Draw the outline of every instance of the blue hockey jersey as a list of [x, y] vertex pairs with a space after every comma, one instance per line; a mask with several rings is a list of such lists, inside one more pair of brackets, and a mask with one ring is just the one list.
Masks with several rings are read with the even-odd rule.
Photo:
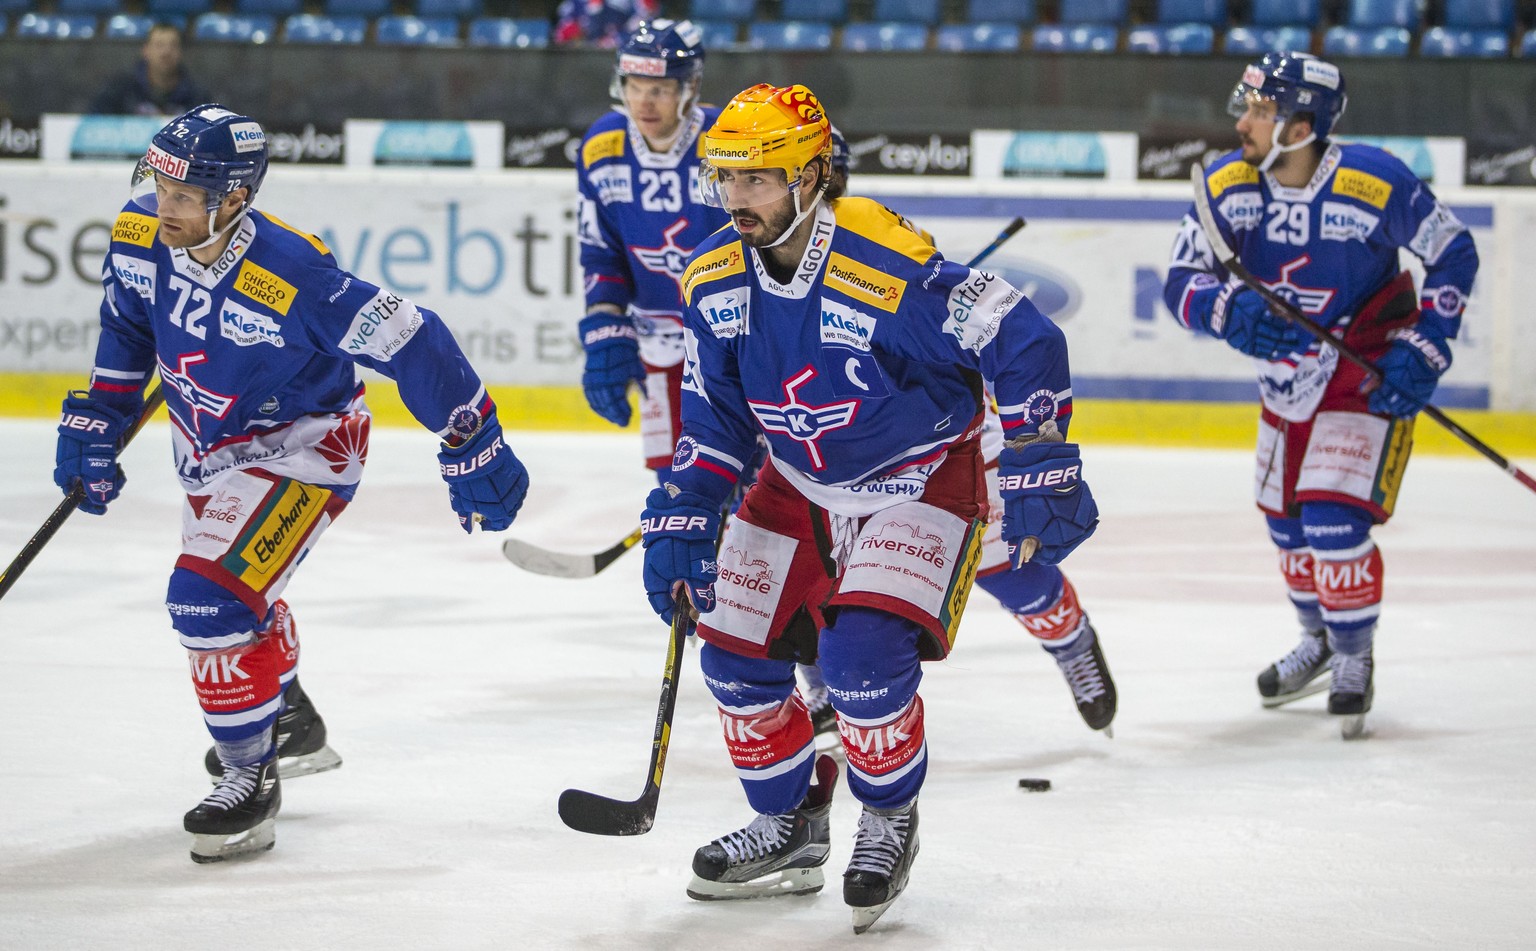
[[[671, 150], [665, 153], [653, 152], [622, 110], [610, 112], [593, 124], [582, 142], [577, 165], [579, 196], [579, 234], [587, 309], [598, 303], [612, 304], [635, 316], [643, 357], [655, 366], [675, 365], [681, 355], [675, 343], [681, 315], [681, 280], [688, 256], [710, 234], [728, 222], [724, 210], [704, 205], [699, 194], [699, 171], [703, 132], [717, 119], [719, 109], [699, 107], [687, 118]], [[657, 338], [664, 334], [674, 338], [669, 347]]]
[[[1266, 286], [1294, 293], [1302, 311], [1330, 330], [1349, 321], [1362, 305], [1400, 273], [1399, 249], [1406, 248], [1422, 260], [1426, 272], [1421, 292], [1422, 328], [1448, 339], [1454, 337], [1479, 264], [1474, 244], [1463, 223], [1401, 161], [1384, 150], [1367, 145], [1330, 143], [1314, 175], [1304, 188], [1288, 188], [1241, 160], [1236, 150], [1211, 163], [1205, 184], [1219, 230], [1247, 269]], [[1176, 317], [1188, 328], [1190, 308], [1201, 303], [1200, 295], [1214, 295], [1230, 275], [1218, 265], [1192, 208], [1182, 221], [1163, 296]]]
[[788, 284], [777, 282], [732, 228], [717, 232], [698, 249], [685, 275], [683, 431], [669, 481], [710, 498], [723, 499], [762, 432], [777, 467], [806, 497], [841, 515], [864, 516], [919, 492], [950, 446], [975, 432], [982, 411], [984, 384], [992, 383], [1008, 435], [1030, 434], [1048, 419], [1065, 431], [1072, 407], [1065, 338], [1023, 294], [994, 275], [947, 261], [897, 215], [867, 198], [844, 198], [817, 208], [807, 249]]
[[306, 419], [350, 412], [362, 404], [356, 364], [367, 366], [398, 382], [403, 403], [424, 426], [446, 436], [456, 411], [468, 406], [484, 412], [490, 406], [483, 385], [438, 315], [340, 269], [324, 242], [260, 211], [252, 211], [236, 225], [224, 254], [209, 267], [157, 240], [158, 221], [130, 203], [117, 217], [104, 268], [100, 333], [90, 394], [128, 414], [136, 413], [151, 375], [158, 367], [174, 432], [179, 476], [188, 487], [232, 466], [274, 460], [301, 451]]

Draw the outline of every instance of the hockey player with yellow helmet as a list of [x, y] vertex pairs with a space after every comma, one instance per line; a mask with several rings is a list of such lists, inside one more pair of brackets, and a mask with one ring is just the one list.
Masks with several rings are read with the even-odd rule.
[[[735, 97], [704, 137], [703, 198], [726, 209], [732, 223], [699, 245], [685, 273], [683, 433], [671, 466], [643, 512], [645, 586], [654, 610], [670, 620], [676, 592], [685, 592], [699, 615], [700, 666], [720, 708], [727, 747], [756, 818], [696, 851], [689, 895], [708, 900], [814, 892], [823, 886], [836, 762], [815, 755], [811, 720], [795, 689], [795, 660], [820, 662], [836, 709], [849, 767], [849, 788], [864, 806], [843, 888], [857, 931], [866, 930], [902, 892], [918, 849], [917, 799], [928, 769], [919, 663], [947, 655], [976, 569], [987, 504], [980, 444], [984, 389], [994, 388], [1010, 444], [1001, 457], [1006, 539], [1020, 560], [1059, 561], [1092, 533], [1098, 518], [1075, 445], [1064, 442], [1072, 401], [1064, 337], [1022, 294], [994, 275], [947, 261], [895, 213], [868, 199], [843, 197], [831, 180], [832, 130], [823, 106], [807, 87], [757, 85]], [[759, 433], [769, 442], [769, 457], [715, 552], [721, 502], [732, 491]]]

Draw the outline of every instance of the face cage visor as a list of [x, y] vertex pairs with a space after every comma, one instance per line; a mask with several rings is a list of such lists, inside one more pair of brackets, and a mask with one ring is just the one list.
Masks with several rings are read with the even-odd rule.
[[791, 185], [784, 170], [776, 167], [738, 168], [733, 167], [719, 168], [706, 160], [700, 164], [700, 189], [702, 202], [711, 207], [726, 209], [747, 209], [773, 205], [787, 195], [795, 194], [798, 190], [799, 178]]
[[1261, 118], [1274, 120], [1271, 134], [1270, 149], [1258, 167], [1260, 171], [1268, 171], [1281, 155], [1300, 150], [1312, 144], [1317, 138], [1315, 129], [1303, 138], [1289, 145], [1282, 145], [1280, 140], [1287, 121], [1292, 117], [1292, 111], [1284, 107], [1277, 97], [1245, 82], [1238, 82], [1228, 103], [1228, 113], [1238, 119], [1242, 119], [1255, 109], [1260, 110]]
[[[697, 100], [701, 78], [698, 74], [686, 79], [679, 79], [663, 75], [653, 76], [638, 72], [627, 72], [616, 66], [610, 85], [609, 93], [613, 102], [626, 111], [630, 109], [629, 100], [626, 96], [627, 79], [632, 78], [667, 80], [676, 85], [676, 103], [675, 112], [678, 119], [683, 121]], [[653, 98], [663, 98], [656, 90], [664, 87], [653, 85], [650, 92], [643, 94]]]
[[140, 159], [132, 175], [130, 197], [133, 204], [150, 214], [162, 217], [182, 219], [193, 219], [216, 213], [223, 199], [200, 186], [190, 185], [162, 173], [149, 163], [149, 158]]

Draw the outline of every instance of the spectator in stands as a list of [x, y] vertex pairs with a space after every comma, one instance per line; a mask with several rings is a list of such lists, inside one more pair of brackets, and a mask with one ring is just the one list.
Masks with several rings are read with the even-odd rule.
[[113, 78], [91, 101], [88, 112], [98, 114], [178, 115], [213, 98], [190, 78], [182, 61], [181, 31], [174, 24], [160, 23], [151, 28], [142, 47], [140, 59], [131, 70]]
[[660, 15], [660, 0], [562, 0], [556, 11], [556, 22], [553, 38], [557, 46], [585, 45], [612, 49], [625, 37], [634, 31], [642, 21], [653, 19]]

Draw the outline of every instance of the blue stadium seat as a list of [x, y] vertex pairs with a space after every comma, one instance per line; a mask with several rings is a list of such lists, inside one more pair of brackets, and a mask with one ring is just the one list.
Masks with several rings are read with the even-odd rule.
[[1463, 29], [1435, 26], [1426, 31], [1421, 39], [1419, 55], [1431, 58], [1503, 58], [1508, 56], [1510, 51], [1509, 35], [1504, 30], [1480, 29]]
[[179, 19], [183, 22], [188, 18], [194, 17], [210, 10], [212, 6], [212, 0], [146, 0], [145, 11], [148, 15], [157, 20], [172, 19]]
[[1035, 0], [968, 0], [965, 18], [967, 22], [976, 23], [983, 22], [998, 23], [1031, 24], [1036, 20], [1036, 9]]
[[1310, 51], [1312, 44], [1312, 31], [1305, 26], [1289, 25], [1285, 26], [1245, 26], [1233, 27], [1227, 31], [1223, 51], [1232, 55], [1253, 55], [1275, 50], [1287, 50]]
[[1101, 24], [1124, 25], [1128, 16], [1128, 0], [1060, 0], [1059, 18], [1062, 25], [1088, 24]]
[[193, 36], [199, 41], [250, 44], [260, 44], [272, 41], [276, 35], [276, 21], [274, 17], [266, 14], [226, 14], [212, 12], [201, 15], [194, 23]]
[[1046, 25], [1036, 27], [1033, 34], [1033, 50], [1045, 52], [1102, 53], [1115, 51], [1118, 40], [1118, 30], [1114, 26], [1102, 24], [1084, 24], [1075, 26]]
[[[122, 0], [58, 0], [54, 8], [55, 14], [68, 15], [108, 16], [120, 12], [124, 5]], [[41, 7], [42, 3], [35, 3], [28, 6]]]
[[848, 19], [848, 0], [782, 0], [779, 15], [781, 20], [809, 21], [841, 24]]
[[367, 21], [361, 16], [329, 16], [298, 14], [288, 18], [285, 22], [284, 39], [288, 43], [349, 45], [362, 44], [367, 30]]
[[484, 0], [416, 0], [415, 11], [418, 16], [425, 18], [438, 18], [449, 17], [463, 20], [479, 16], [483, 13]]
[[729, 21], [735, 23], [751, 22], [756, 16], [756, 0], [691, 0], [689, 18], [696, 23], [701, 20], [716, 21]]
[[733, 21], [697, 20], [691, 20], [701, 33], [704, 49], [710, 50], [733, 46], [738, 44], [739, 24]]
[[1127, 34], [1127, 48], [1128, 52], [1162, 55], [1208, 55], [1214, 50], [1214, 29], [1207, 23], [1179, 23], [1175, 24], [1156, 24], [1133, 27]]
[[1523, 33], [1519, 49], [1519, 55], [1523, 58], [1536, 58], [1536, 28]]
[[924, 25], [913, 23], [883, 23], [861, 22], [845, 26], [842, 33], [841, 48], [848, 51], [866, 52], [920, 51], [926, 47], [929, 31]]
[[964, 24], [949, 24], [940, 26], [936, 34], [936, 49], [949, 52], [1011, 52], [1020, 50], [1021, 30], [1018, 24], [1005, 22], [976, 22]]
[[940, 0], [875, 0], [872, 19], [879, 23], [918, 23], [929, 27], [938, 25], [941, 17]]
[[95, 36], [97, 23], [95, 16], [83, 15], [42, 14], [28, 13], [22, 16], [16, 24], [15, 35], [19, 37], [57, 39], [90, 39]]
[[1411, 35], [1407, 29], [1399, 27], [1358, 27], [1339, 25], [1330, 28], [1325, 32], [1323, 40], [1323, 53], [1328, 56], [1345, 57], [1402, 57], [1407, 55], [1411, 42]]
[[0, 0], [0, 16], [12, 13], [20, 14], [26, 12], [33, 6], [34, 0]]
[[459, 42], [457, 19], [450, 17], [427, 18], [405, 15], [391, 15], [378, 18], [375, 25], [375, 42], [382, 46], [456, 46]]
[[360, 17], [372, 19], [390, 14], [391, 0], [324, 0], [323, 7], [324, 14], [332, 18], [345, 17]]
[[1394, 27], [1417, 32], [1420, 21], [1420, 0], [1349, 0], [1347, 13], [1341, 25], [1362, 28]]
[[157, 21], [150, 17], [140, 15], [118, 14], [108, 18], [102, 28], [102, 34], [106, 39], [143, 40]]
[[[1247, 20], [1249, 24], [1260, 26], [1304, 26], [1311, 29], [1318, 25], [1320, 18], [1320, 7], [1319, 0], [1254, 0]], [[1287, 47], [1274, 47], [1279, 50]]]
[[761, 21], [750, 24], [748, 30], [747, 46], [753, 49], [779, 51], [812, 50], [829, 50], [832, 46], [832, 25], [823, 22], [787, 21]]
[[236, 0], [234, 7], [234, 12], [242, 15], [266, 15], [274, 17], [285, 17], [301, 13], [303, 5], [302, 0]]
[[470, 21], [468, 42], [470, 46], [509, 48], [544, 48], [550, 46], [551, 30], [549, 21], [541, 19], [519, 19], [496, 17], [485, 17]]
[[1213, 27], [1224, 27], [1228, 19], [1227, 0], [1158, 0], [1156, 22], [1163, 25], [1184, 24], [1207, 24]]
[[1513, 0], [1445, 0], [1443, 26], [1454, 29], [1491, 30], [1511, 31], [1515, 23], [1515, 5]]

